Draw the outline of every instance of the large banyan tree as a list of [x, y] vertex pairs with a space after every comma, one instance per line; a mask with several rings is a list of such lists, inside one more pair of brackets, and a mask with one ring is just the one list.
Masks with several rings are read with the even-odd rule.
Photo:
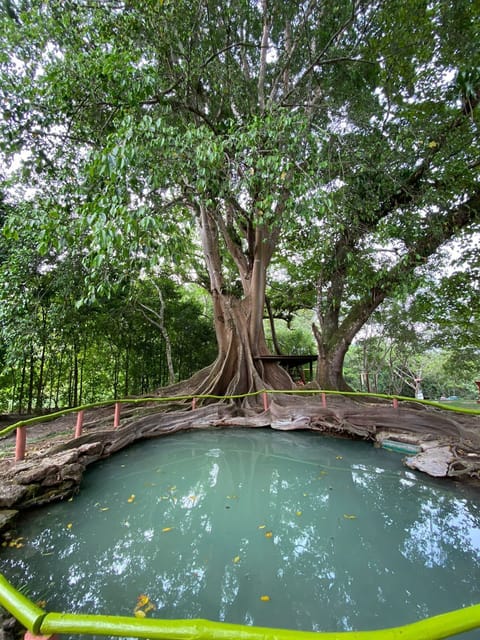
[[32, 190], [32, 218], [44, 251], [61, 253], [75, 246], [93, 274], [91, 291], [104, 287], [102, 270], [114, 262], [118, 270], [172, 264], [180, 274], [198, 274], [206, 267], [219, 351], [215, 363], [195, 379], [197, 393], [227, 394], [293, 386], [290, 377], [277, 364], [260, 359], [268, 353], [263, 324], [265, 298], [270, 279], [296, 278], [290, 285], [309, 284], [316, 295], [315, 334], [319, 350], [318, 382], [323, 387], [343, 388], [342, 361], [353, 338], [386, 297], [414, 288], [417, 271], [448, 240], [478, 222], [480, 195], [478, 181], [478, 129], [474, 113], [480, 97], [479, 12], [470, 1], [376, 0], [221, 0], [105, 0], [5, 1], [3, 15], [2, 100], [6, 106], [2, 136], [4, 153], [13, 154], [24, 148], [23, 174]]

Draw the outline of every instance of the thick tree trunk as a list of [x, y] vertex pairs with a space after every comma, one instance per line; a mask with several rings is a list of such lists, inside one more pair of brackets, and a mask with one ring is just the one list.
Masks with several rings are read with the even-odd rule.
[[318, 352], [317, 375], [316, 381], [321, 389], [347, 391], [352, 390], [345, 381], [343, 375], [343, 367], [345, 356], [348, 350], [349, 345], [344, 338], [327, 340], [322, 334], [315, 323], [312, 328], [317, 344]]
[[215, 326], [219, 348], [219, 352], [216, 360], [198, 392], [216, 395], [235, 395], [257, 391], [267, 387], [279, 389], [289, 389], [294, 387], [289, 374], [276, 363], [262, 361], [261, 356], [269, 354], [266, 344], [262, 326], [256, 329], [252, 337], [251, 328], [255, 323], [252, 317], [252, 305], [249, 298], [239, 299], [229, 295], [224, 295], [214, 292]]
[[200, 213], [200, 229], [206, 264], [209, 273], [214, 315], [214, 321], [218, 347], [218, 357], [198, 389], [198, 393], [217, 395], [238, 395], [260, 390], [267, 387], [279, 389], [293, 389], [293, 383], [287, 372], [275, 363], [262, 361], [261, 356], [270, 355], [266, 344], [263, 323], [267, 269], [274, 249], [274, 241], [265, 228], [260, 227], [256, 228], [249, 255], [240, 252], [230, 239], [226, 237], [226, 243], [238, 270], [244, 294], [241, 298], [227, 292], [228, 287], [224, 280], [222, 268], [222, 259], [219, 251], [218, 222], [213, 215], [203, 208]]

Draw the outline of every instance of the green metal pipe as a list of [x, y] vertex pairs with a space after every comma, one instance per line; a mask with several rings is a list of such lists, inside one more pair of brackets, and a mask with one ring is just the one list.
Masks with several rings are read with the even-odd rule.
[[8, 582], [4, 576], [0, 574], [0, 605], [6, 609], [27, 629], [38, 635], [40, 632], [41, 623], [46, 614], [45, 611], [30, 601], [27, 597], [17, 590]]
[[140, 619], [127, 617], [82, 615], [49, 613], [43, 620], [41, 626], [41, 635], [64, 634], [84, 634], [147, 638], [167, 640], [359, 640], [439, 640], [480, 627], [480, 605], [474, 605], [399, 627], [370, 631], [326, 632], [312, 632], [249, 626], [204, 620], [174, 620]]
[[328, 632], [312, 632], [249, 626], [197, 619], [183, 620], [142, 619], [131, 617], [58, 613], [47, 613], [17, 590], [0, 573], [0, 604], [19, 620], [22, 625], [37, 635], [70, 634], [106, 635], [113, 636], [146, 638], [166, 640], [363, 640], [439, 640], [480, 627], [480, 605], [475, 605], [429, 618], [404, 626], [372, 631]]

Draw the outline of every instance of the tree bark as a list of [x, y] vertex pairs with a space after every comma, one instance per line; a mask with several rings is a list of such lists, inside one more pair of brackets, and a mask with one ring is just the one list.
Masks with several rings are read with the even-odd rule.
[[255, 229], [249, 259], [242, 253], [231, 250], [231, 254], [237, 267], [244, 294], [240, 297], [229, 292], [225, 282], [222, 270], [222, 260], [219, 249], [218, 218], [204, 207], [201, 207], [199, 217], [201, 238], [209, 277], [214, 313], [214, 322], [218, 348], [218, 357], [210, 369], [209, 374], [199, 386], [198, 393], [217, 395], [239, 395], [260, 390], [267, 387], [282, 389], [293, 389], [293, 383], [288, 373], [275, 363], [261, 361], [261, 356], [270, 355], [266, 343], [263, 322], [267, 269], [271, 259], [275, 244], [275, 234], [260, 225]]
[[352, 390], [345, 381], [343, 375], [343, 367], [345, 356], [350, 345], [342, 336], [336, 340], [332, 336], [328, 337], [319, 329], [317, 325], [313, 324], [312, 327], [315, 338], [317, 342], [318, 353], [317, 374], [316, 381], [321, 389], [331, 390], [350, 391]]

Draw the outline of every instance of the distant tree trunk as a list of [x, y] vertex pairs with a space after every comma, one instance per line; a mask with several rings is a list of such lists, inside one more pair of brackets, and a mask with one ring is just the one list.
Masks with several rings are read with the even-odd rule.
[[35, 410], [40, 411], [43, 407], [43, 394], [44, 380], [45, 360], [46, 346], [44, 342], [42, 345], [39, 366], [39, 370], [36, 388], [36, 393]]
[[275, 326], [275, 321], [272, 310], [269, 298], [266, 295], [265, 300], [269, 321], [272, 339], [273, 344], [276, 355], [283, 355], [278, 341]]
[[130, 375], [130, 344], [128, 344], [125, 350], [124, 373], [124, 397], [128, 397], [129, 393]]
[[39, 337], [41, 341], [41, 351], [36, 389], [36, 393], [35, 410], [40, 411], [43, 407], [44, 378], [45, 368], [47, 336], [46, 330], [47, 324], [47, 312], [43, 305], [41, 309], [42, 319], [41, 328], [39, 332]]
[[54, 406], [57, 407], [59, 406], [60, 391], [60, 387], [63, 380], [63, 371], [64, 353], [63, 349], [57, 362], [57, 374], [55, 388], [55, 393]]
[[78, 405], [81, 405], [83, 402], [83, 391], [84, 375], [84, 371], [86, 356], [87, 345], [84, 342], [82, 357], [80, 365], [79, 378], [79, 386], [78, 401]]
[[73, 370], [72, 391], [71, 406], [78, 406], [78, 395], [79, 373], [79, 368], [77, 348], [74, 344], [73, 361]]
[[27, 413], [31, 415], [33, 408], [34, 382], [34, 378], [35, 364], [34, 358], [33, 345], [30, 349], [29, 368], [30, 368], [29, 375], [28, 393], [27, 406]]
[[113, 360], [114, 364], [113, 375], [113, 397], [116, 398], [118, 397], [119, 374], [119, 358], [118, 351], [114, 356]]
[[147, 320], [156, 326], [160, 331], [165, 343], [165, 352], [168, 371], [168, 384], [174, 384], [176, 377], [173, 362], [171, 340], [165, 324], [165, 302], [160, 287], [154, 284], [159, 300], [159, 310], [157, 311], [146, 305], [141, 303], [142, 312]]
[[23, 411], [24, 393], [26, 377], [26, 356], [24, 352], [22, 363], [22, 368], [20, 384], [18, 399], [17, 409], [19, 414], [22, 414]]

